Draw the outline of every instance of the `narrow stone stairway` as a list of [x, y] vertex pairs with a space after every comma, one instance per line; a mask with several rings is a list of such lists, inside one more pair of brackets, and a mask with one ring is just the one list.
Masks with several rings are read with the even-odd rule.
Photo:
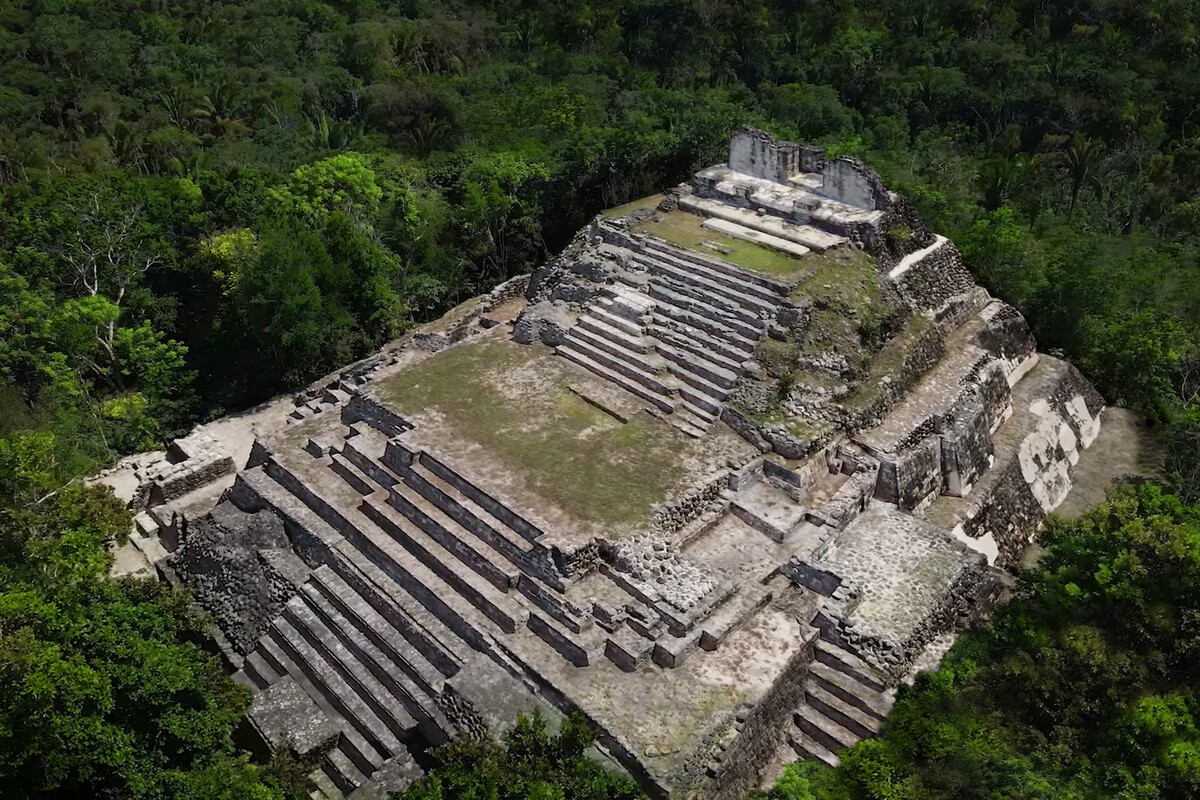
[[800, 758], [820, 760], [831, 767], [839, 763], [838, 752], [876, 734], [893, 703], [893, 696], [880, 673], [857, 656], [836, 644], [818, 638], [815, 644], [815, 659], [811, 664], [804, 702], [793, 714], [794, 726], [788, 732], [788, 742]]

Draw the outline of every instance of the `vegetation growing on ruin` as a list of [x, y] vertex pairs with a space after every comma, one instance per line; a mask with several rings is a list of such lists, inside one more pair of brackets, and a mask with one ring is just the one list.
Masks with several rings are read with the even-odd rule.
[[405, 791], [391, 794], [392, 800], [475, 800], [479, 798], [498, 800], [634, 800], [644, 797], [632, 780], [607, 769], [589, 757], [592, 737], [585, 723], [574, 716], [566, 717], [556, 735], [548, 732], [544, 718], [536, 714], [531, 717], [521, 717], [500, 744], [463, 739], [444, 746], [435, 752], [437, 764], [426, 777]]
[[73, 484], [59, 490], [64, 476], [54, 458], [54, 444], [46, 434], [31, 434], [0, 442], [0, 686], [0, 796], [10, 798], [74, 798], [264, 800], [305, 797], [303, 772], [280, 760], [265, 769], [235, 752], [232, 733], [249, 705], [250, 691], [228, 679], [219, 660], [200, 645], [207, 635], [184, 595], [154, 581], [114, 581], [107, 576], [109, 544], [128, 536], [131, 515], [106, 489]]
[[1036, 568], [1022, 575], [1014, 601], [1002, 607], [987, 626], [959, 638], [938, 671], [921, 675], [913, 688], [903, 688], [881, 734], [843, 753], [842, 766], [832, 771], [811, 763], [794, 765], [769, 795], [773, 800], [979, 800], [1010, 797], [1053, 799], [1105, 797], [1182, 798], [1200, 795], [1200, 680], [1197, 675], [1200, 606], [1200, 506], [1187, 506], [1155, 485], [1128, 485], [1112, 492], [1108, 502], [1075, 521], [1052, 520], [1040, 536], [1048, 551]]
[[[981, 282], [1028, 314], [1043, 347], [1063, 350], [1110, 397], [1168, 425], [1180, 491], [1200, 493], [1200, 412], [1185, 377], [1197, 371], [1200, 159], [1196, 159], [1195, 85], [1200, 84], [1197, 10], [1185, 3], [901, 3], [608, 3], [602, 8], [559, 3], [248, 0], [141, 5], [121, 0], [15, 0], [0, 13], [0, 59], [7, 77], [0, 101], [0, 366], [4, 433], [24, 427], [53, 428], [83, 470], [159, 440], [203, 417], [239, 408], [363, 355], [402, 329], [543, 260], [597, 211], [649, 195], [720, 159], [729, 133], [746, 122], [866, 158], [896, 190], [908, 193], [933, 228], [955, 239]], [[734, 258], [762, 249], [732, 242]]]

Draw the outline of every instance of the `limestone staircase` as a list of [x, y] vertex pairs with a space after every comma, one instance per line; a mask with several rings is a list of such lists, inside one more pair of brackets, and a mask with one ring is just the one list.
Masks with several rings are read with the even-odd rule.
[[630, 260], [645, 272], [620, 274], [618, 286], [588, 309], [557, 350], [559, 354], [640, 397], [665, 414], [671, 423], [693, 437], [701, 436], [717, 421], [737, 380], [789, 289], [783, 285], [716, 260], [691, 254], [649, 238]]
[[[236, 679], [262, 690], [287, 675], [296, 681], [342, 732], [337, 745], [322, 758], [316, 783], [327, 782], [347, 794], [363, 783], [391, 757], [407, 757], [404, 745], [418, 733], [442, 740], [454, 730], [437, 703], [447, 679], [457, 668], [449, 653], [434, 651], [419, 622], [375, 593], [360, 593], [335, 570], [326, 565], [316, 569], [246, 659]], [[364, 573], [353, 574], [352, 580], [372, 583]]]
[[799, 757], [819, 760], [830, 766], [839, 764], [838, 752], [876, 734], [893, 704], [893, 697], [879, 672], [848, 650], [823, 638], [815, 640], [815, 657], [809, 668], [809, 676], [805, 691], [805, 701], [793, 714], [794, 725], [787, 733], [788, 742]]

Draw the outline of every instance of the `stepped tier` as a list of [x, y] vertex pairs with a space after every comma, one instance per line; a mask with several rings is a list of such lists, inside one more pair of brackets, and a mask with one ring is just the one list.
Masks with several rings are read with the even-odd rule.
[[597, 729], [599, 749], [657, 797], [742, 798], [779, 761], [810, 758], [836, 764], [842, 750], [877, 732], [891, 707], [893, 686], [936, 657], [964, 624], [988, 613], [1003, 583], [997, 568], [1015, 560], [1046, 514], [1062, 502], [1098, 431], [1102, 401], [1069, 364], [1038, 353], [1022, 316], [972, 283], [950, 241], [936, 235], [864, 165], [747, 130], [733, 139], [729, 162], [699, 173], [692, 184], [602, 215], [535, 275], [513, 280], [289, 399], [197, 433], [166, 454], [142, 457], [104, 479], [140, 510], [135, 545], [213, 615], [231, 672], [255, 694], [248, 725], [269, 749], [292, 749], [314, 765], [312, 798], [372, 800], [403, 789], [420, 774], [429, 747], [459, 736], [498, 736], [521, 713], [582, 713]]

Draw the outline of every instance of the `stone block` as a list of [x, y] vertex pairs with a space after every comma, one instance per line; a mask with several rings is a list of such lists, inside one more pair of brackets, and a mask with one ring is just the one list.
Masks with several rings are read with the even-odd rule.
[[256, 695], [248, 716], [251, 725], [271, 750], [289, 749], [302, 759], [315, 759], [335, 746], [340, 734], [338, 727], [291, 677], [284, 676], [275, 683]]

